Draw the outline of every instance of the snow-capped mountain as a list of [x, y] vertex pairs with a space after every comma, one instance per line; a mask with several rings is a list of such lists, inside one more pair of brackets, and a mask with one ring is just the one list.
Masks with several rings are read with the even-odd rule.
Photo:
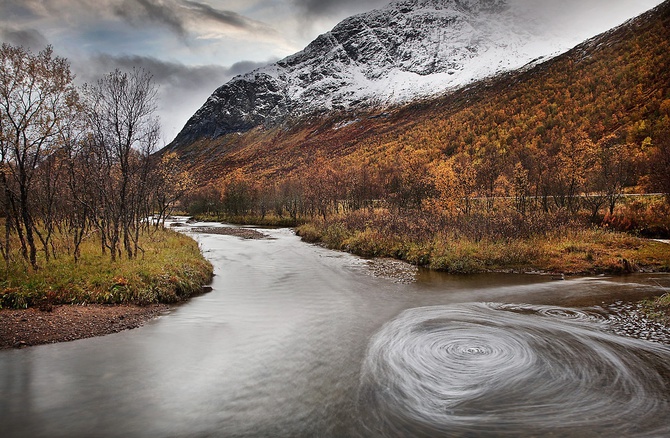
[[402, 103], [418, 98], [438, 94], [502, 72], [517, 69], [540, 58], [552, 56], [570, 48], [566, 41], [547, 32], [540, 21], [528, 20], [528, 10], [521, 10], [518, 3], [510, 0], [404, 0], [391, 3], [387, 7], [345, 19], [331, 31], [319, 36], [302, 51], [275, 63], [234, 78], [216, 91], [188, 122], [171, 146], [175, 147], [190, 143], [200, 138], [215, 138], [228, 133], [244, 132], [256, 126], [280, 123], [287, 118], [340, 109], [353, 109]]

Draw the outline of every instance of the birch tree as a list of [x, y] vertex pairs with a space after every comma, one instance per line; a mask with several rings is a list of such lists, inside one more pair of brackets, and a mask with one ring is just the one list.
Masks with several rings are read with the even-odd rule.
[[[5, 196], [4, 204], [7, 226], [15, 228], [21, 244], [23, 257], [30, 262], [33, 269], [37, 269], [35, 234], [36, 229], [32, 209], [34, 180], [38, 166], [58, 147], [58, 134], [69, 121], [69, 113], [78, 100], [78, 94], [73, 84], [74, 77], [66, 59], [54, 55], [52, 47], [47, 47], [36, 55], [21, 47], [3, 44], [0, 50], [0, 142], [1, 158], [0, 183]], [[9, 249], [5, 248], [2, 254], [9, 254]], [[10, 242], [6, 238], [5, 245]]]
[[139, 227], [147, 211], [142, 211], [148, 196], [149, 156], [159, 141], [159, 122], [155, 116], [157, 88], [150, 73], [142, 69], [134, 69], [130, 72], [113, 71], [93, 85], [85, 87], [85, 94], [89, 110], [89, 120], [93, 133], [91, 146], [95, 149], [91, 152], [97, 161], [99, 202], [98, 224], [104, 244], [110, 251], [112, 260], [116, 260], [123, 248], [129, 259], [137, 256]]

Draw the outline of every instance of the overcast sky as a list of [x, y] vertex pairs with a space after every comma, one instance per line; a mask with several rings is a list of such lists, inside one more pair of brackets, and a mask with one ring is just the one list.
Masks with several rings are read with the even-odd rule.
[[[36, 52], [51, 43], [58, 54], [69, 59], [80, 83], [95, 81], [99, 76], [116, 68], [142, 67], [150, 70], [160, 87], [159, 113], [163, 126], [163, 138], [166, 143], [172, 140], [188, 119], [204, 102], [211, 92], [232, 77], [299, 51], [319, 34], [327, 31], [347, 16], [385, 6], [388, 0], [0, 0], [0, 41], [25, 46]], [[662, 0], [508, 0], [529, 9], [533, 15], [549, 21], [557, 28], [576, 35], [594, 35], [622, 22], [658, 4]]]

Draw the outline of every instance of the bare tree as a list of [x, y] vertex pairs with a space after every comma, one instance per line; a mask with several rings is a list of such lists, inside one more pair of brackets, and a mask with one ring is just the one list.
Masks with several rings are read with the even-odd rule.
[[35, 55], [24, 48], [3, 44], [0, 50], [0, 116], [3, 166], [0, 178], [6, 194], [6, 212], [11, 213], [11, 221], [18, 234], [24, 258], [29, 261], [33, 269], [37, 269], [34, 218], [31, 209], [33, 185], [36, 169], [57, 147], [57, 134], [69, 120], [67, 115], [78, 100], [78, 94], [72, 82], [74, 78], [66, 59], [54, 56], [52, 48], [48, 47]]
[[154, 217], [154, 223], [156, 227], [164, 225], [165, 220], [171, 213], [176, 204], [194, 184], [189, 172], [185, 170], [180, 162], [177, 154], [173, 152], [168, 152], [162, 156], [158, 165], [153, 174], [152, 182], [154, 203], [157, 211]]
[[92, 86], [84, 87], [89, 109], [88, 113], [93, 132], [92, 144], [94, 148], [93, 155], [97, 158], [99, 175], [100, 207], [104, 210], [99, 216], [99, 227], [105, 243], [114, 261], [121, 252], [121, 244], [129, 259], [135, 257], [138, 249], [137, 237], [142, 218], [142, 208], [148, 195], [149, 155], [155, 148], [159, 139], [159, 123], [155, 116], [157, 88], [154, 84], [152, 74], [142, 69], [134, 69], [128, 73], [117, 70], [109, 74]]

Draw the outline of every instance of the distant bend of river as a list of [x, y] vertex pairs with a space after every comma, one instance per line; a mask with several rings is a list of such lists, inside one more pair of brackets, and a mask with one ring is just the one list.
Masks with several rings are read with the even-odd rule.
[[[608, 304], [618, 301], [634, 301], [659, 294], [670, 287], [670, 276], [658, 274], [610, 278], [583, 278], [555, 281], [541, 276], [503, 275], [451, 276], [422, 270], [413, 284], [398, 284], [369, 274], [365, 260], [304, 243], [289, 229], [259, 230], [268, 236], [262, 239], [245, 239], [236, 235], [191, 233], [215, 267], [213, 291], [192, 300], [141, 328], [99, 338], [0, 352], [0, 436], [7, 437], [443, 437], [553, 436], [560, 437], [606, 436], [639, 437], [670, 436], [670, 348], [662, 343], [617, 336], [614, 327], [620, 316], [611, 314]], [[217, 224], [192, 224], [205, 230]]]

